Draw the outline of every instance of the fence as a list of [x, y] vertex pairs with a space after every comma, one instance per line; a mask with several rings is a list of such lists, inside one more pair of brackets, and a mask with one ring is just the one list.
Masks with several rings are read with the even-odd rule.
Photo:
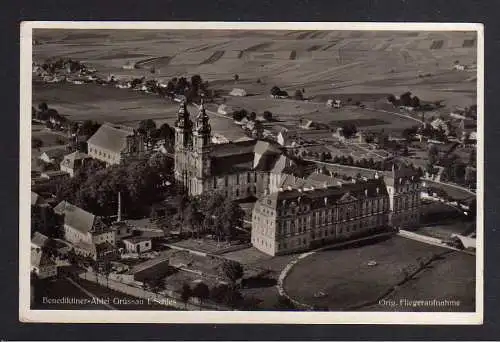
[[190, 298], [186, 304], [181, 300], [180, 295], [173, 291], [169, 290], [162, 291], [162, 293], [155, 293], [145, 289], [120, 282], [110, 278], [106, 278], [106, 276], [92, 272], [84, 272], [79, 275], [80, 278], [90, 281], [119, 292], [138, 298], [142, 298], [148, 300], [148, 303], [154, 303], [183, 310], [215, 310], [219, 311], [222, 310], [231, 311], [232, 309], [226, 306], [207, 301], [200, 303], [199, 298]]

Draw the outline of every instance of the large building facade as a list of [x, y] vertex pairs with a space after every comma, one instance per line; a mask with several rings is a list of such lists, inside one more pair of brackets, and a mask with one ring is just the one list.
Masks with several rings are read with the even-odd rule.
[[218, 144], [212, 142], [211, 129], [208, 116], [202, 102], [194, 122], [191, 119], [186, 103], [182, 103], [179, 109], [175, 127], [175, 144], [174, 169], [176, 181], [184, 186], [189, 195], [194, 196], [199, 195], [206, 191], [217, 192], [233, 200], [261, 196], [269, 192], [269, 185], [278, 183], [282, 173], [285, 169], [294, 167], [296, 162], [285, 156], [277, 144], [251, 139], [241, 141]]
[[267, 254], [274, 255], [291, 253], [305, 250], [329, 243], [348, 239], [388, 229], [389, 221], [389, 198], [383, 179], [371, 179], [336, 185], [327, 185], [321, 188], [307, 187], [295, 188], [289, 187], [270, 194], [259, 199], [253, 209], [252, 226], [252, 245]]
[[233, 200], [253, 197], [257, 198], [252, 215], [252, 225], [251, 240], [254, 247], [270, 255], [285, 254], [309, 249], [325, 244], [344, 240], [393, 228], [408, 228], [418, 225], [420, 218], [420, 180], [416, 171], [406, 166], [394, 166], [391, 172], [380, 173], [374, 172], [371, 178], [355, 179], [348, 182], [310, 170], [310, 166], [287, 155], [285, 150], [277, 144], [252, 139], [219, 144], [212, 143], [209, 118], [202, 102], [196, 117], [192, 122], [186, 103], [181, 103], [175, 126], [175, 179], [184, 186], [189, 195], [196, 196], [206, 192], [218, 192]]

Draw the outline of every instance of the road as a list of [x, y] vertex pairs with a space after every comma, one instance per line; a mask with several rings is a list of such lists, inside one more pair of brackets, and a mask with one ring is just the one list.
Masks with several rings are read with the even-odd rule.
[[456, 248], [453, 247], [448, 245], [441, 240], [436, 238], [431, 237], [404, 230], [400, 230], [398, 234], [400, 236], [427, 244], [441, 247], [456, 251], [462, 252], [471, 255], [475, 256], [475, 253], [469, 251]]

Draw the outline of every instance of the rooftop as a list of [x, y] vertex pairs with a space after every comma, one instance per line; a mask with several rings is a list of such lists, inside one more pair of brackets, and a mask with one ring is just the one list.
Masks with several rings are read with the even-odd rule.
[[87, 143], [115, 153], [120, 153], [125, 149], [126, 145], [126, 138], [129, 136], [134, 134], [134, 130], [132, 128], [121, 125], [114, 124], [108, 123], [104, 123], [97, 131], [94, 135], [88, 139]]

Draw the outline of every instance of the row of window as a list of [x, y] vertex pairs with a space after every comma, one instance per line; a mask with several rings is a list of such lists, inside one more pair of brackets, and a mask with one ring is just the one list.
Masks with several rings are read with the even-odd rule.
[[112, 153], [104, 152], [95, 148], [89, 148], [89, 154], [94, 154], [104, 158], [105, 159], [112, 161], [112, 160], [116, 160], [116, 156], [111, 154]]
[[[247, 178], [247, 184], [254, 183], [257, 181], [257, 177], [255, 172], [251, 173], [252, 172], [247, 172], [246, 176]], [[229, 186], [229, 177], [232, 175], [227, 175], [225, 176], [224, 177], [224, 186], [227, 187]], [[236, 185], [240, 185], [240, 179], [241, 179], [243, 175], [241, 174], [235, 174], [236, 178]], [[213, 177], [213, 189], [217, 189], [218, 185], [218, 181], [217, 177]], [[252, 177], [253, 178], [253, 182], [252, 179]], [[253, 177], [252, 176], [253, 173]]]
[[[279, 222], [276, 232], [277, 236], [294, 234], [298, 234], [305, 233], [308, 227], [305, 220], [299, 219], [297, 226], [294, 222], [286, 221], [286, 225], [284, 224], [285, 222]], [[347, 224], [347, 227], [352, 226], [357, 227], [357, 226], [361, 227], [364, 225], [376, 224], [380, 225], [384, 224], [385, 219], [384, 215], [376, 215], [378, 216], [373, 216], [368, 220], [357, 220]], [[331, 234], [334, 234], [334, 226], [330, 227]], [[267, 229], [262, 228], [260, 232], [267, 232]], [[342, 234], [342, 224], [339, 229], [339, 233]], [[314, 229], [312, 232], [314, 238]], [[322, 230], [315, 230], [320, 232]]]

